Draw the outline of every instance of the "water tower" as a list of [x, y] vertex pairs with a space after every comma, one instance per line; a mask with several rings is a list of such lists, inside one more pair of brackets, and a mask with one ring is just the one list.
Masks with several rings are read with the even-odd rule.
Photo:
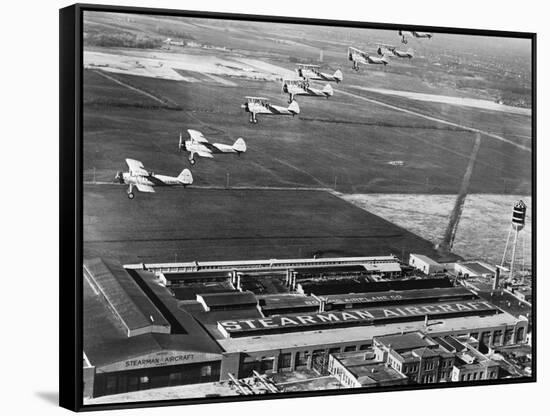
[[[506, 260], [509, 245], [512, 234], [514, 234], [510, 264], [509, 280], [514, 277], [514, 266], [519, 232], [524, 228], [525, 224], [526, 212], [527, 208], [525, 203], [521, 200], [520, 200], [514, 205], [513, 209], [512, 220], [506, 243], [501, 263], [501, 267], [503, 267]], [[525, 253], [522, 254], [525, 256]]]

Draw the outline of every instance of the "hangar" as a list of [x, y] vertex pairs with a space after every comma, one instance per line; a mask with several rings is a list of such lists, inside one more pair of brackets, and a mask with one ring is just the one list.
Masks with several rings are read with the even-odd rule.
[[84, 397], [91, 397], [166, 386], [219, 380], [222, 350], [195, 321], [191, 316], [182, 311], [168, 311], [165, 307], [157, 308], [158, 299], [147, 295], [124, 268], [114, 262], [101, 259], [93, 259], [84, 263], [84, 285], [83, 296], [84, 318], [83, 345], [85, 357], [85, 376]]

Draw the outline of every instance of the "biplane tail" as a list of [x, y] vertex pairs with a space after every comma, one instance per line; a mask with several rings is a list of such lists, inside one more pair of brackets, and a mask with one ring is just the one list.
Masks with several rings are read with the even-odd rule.
[[243, 138], [238, 138], [235, 142], [232, 147], [234, 151], [238, 153], [242, 153], [246, 152], [247, 149], [245, 141], [244, 142]]
[[293, 100], [290, 104], [287, 109], [294, 115], [296, 115], [300, 113], [300, 109], [297, 101]]
[[189, 169], [184, 169], [178, 176], [177, 178], [179, 182], [180, 182], [184, 185], [189, 185], [193, 183], [193, 178], [191, 173]]
[[328, 84], [323, 88], [322, 92], [328, 97], [329, 97], [333, 96], [334, 92], [332, 86], [329, 84]]
[[343, 79], [343, 74], [341, 70], [339, 68], [338, 71], [337, 69], [333, 75], [337, 83], [342, 81]]

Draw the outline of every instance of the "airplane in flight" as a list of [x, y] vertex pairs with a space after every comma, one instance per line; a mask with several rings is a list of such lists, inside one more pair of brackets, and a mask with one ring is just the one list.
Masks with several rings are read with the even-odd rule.
[[330, 84], [326, 84], [326, 86], [322, 89], [313, 88], [310, 84], [309, 80], [305, 79], [284, 79], [283, 84], [282, 91], [289, 94], [289, 103], [291, 103], [297, 95], [301, 95], [317, 97], [324, 97], [328, 99], [330, 97], [334, 94], [334, 92]]
[[242, 138], [238, 138], [233, 145], [222, 144], [218, 143], [211, 143], [206, 139], [202, 133], [196, 130], [188, 129], [187, 131], [190, 137], [190, 140], [183, 140], [182, 134], [180, 131], [179, 144], [179, 150], [189, 152], [189, 160], [192, 166], [196, 163], [195, 159], [195, 155], [206, 158], [213, 158], [215, 153], [235, 153], [238, 155], [247, 151], [246, 143]]
[[251, 114], [250, 119], [250, 123], [257, 123], [257, 114], [272, 115], [277, 115], [294, 116], [300, 113], [300, 109], [297, 101], [292, 101], [288, 107], [284, 107], [270, 104], [269, 99], [260, 97], [246, 97], [247, 102], [240, 107]]
[[115, 179], [121, 184], [128, 184], [129, 186], [127, 192], [129, 200], [134, 198], [133, 187], [135, 186], [140, 192], [153, 193], [155, 192], [154, 187], [157, 186], [185, 186], [184, 187], [193, 183], [193, 178], [191, 172], [187, 169], [185, 169], [176, 177], [155, 174], [146, 170], [141, 162], [133, 159], [125, 159], [129, 169], [128, 172], [117, 172]]
[[410, 59], [414, 57], [414, 51], [410, 48], [406, 51], [402, 51], [398, 50], [395, 46], [391, 45], [382, 44], [378, 44], [378, 49], [377, 51], [378, 55], [392, 54], [394, 56], [401, 58], [408, 58]]
[[353, 47], [348, 47], [348, 59], [353, 62], [352, 68], [357, 71], [359, 70], [359, 64], [383, 64], [384, 68], [389, 62], [388, 58], [389, 54], [386, 54], [381, 57], [376, 56], [360, 50]]
[[340, 69], [336, 70], [332, 75], [327, 73], [321, 72], [319, 65], [302, 64], [298, 64], [296, 70], [297, 76], [307, 79], [314, 80], [318, 80], [329, 81], [338, 83], [343, 80], [343, 74]]
[[416, 38], [426, 38], [430, 39], [433, 37], [433, 33], [426, 32], [406, 31], [400, 31], [402, 30], [398, 31], [399, 36], [401, 36], [401, 41], [404, 45], [408, 43], [407, 37]]

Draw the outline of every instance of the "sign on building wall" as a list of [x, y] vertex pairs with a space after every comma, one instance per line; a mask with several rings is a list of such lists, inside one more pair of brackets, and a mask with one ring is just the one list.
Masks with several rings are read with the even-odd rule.
[[180, 351], [161, 351], [154, 353], [135, 357], [101, 367], [96, 370], [99, 372], [109, 372], [141, 369], [145, 368], [169, 366], [174, 366], [186, 364], [212, 361], [221, 360], [221, 355], [217, 354], [207, 354], [198, 352]]

